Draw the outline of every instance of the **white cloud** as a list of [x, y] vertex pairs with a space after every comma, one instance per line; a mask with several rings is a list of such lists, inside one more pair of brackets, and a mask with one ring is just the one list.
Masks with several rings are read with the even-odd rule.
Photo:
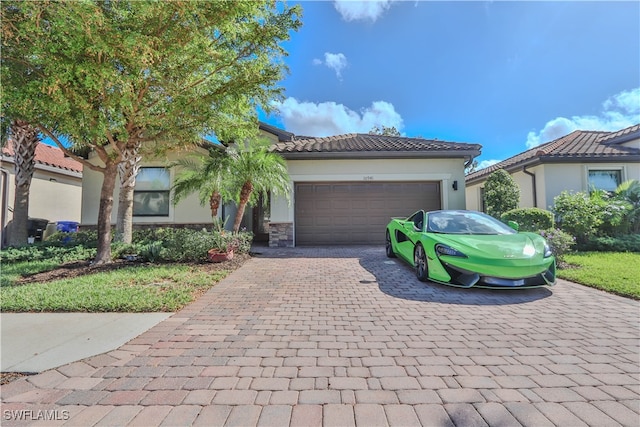
[[483, 160], [479, 162], [477, 167], [476, 170], [478, 170], [486, 168], [495, 164], [499, 163], [502, 160], [496, 160], [492, 159], [490, 160]]
[[341, 72], [348, 64], [347, 59], [345, 55], [341, 53], [335, 53], [325, 52], [324, 57], [324, 61], [320, 59], [313, 59], [313, 65], [325, 65], [331, 69], [335, 72], [338, 79], [342, 80]]
[[532, 131], [528, 133], [526, 144], [529, 149], [539, 145], [553, 140], [563, 136], [576, 130], [611, 131], [619, 130], [635, 124], [640, 123], [640, 87], [627, 91], [623, 91], [607, 99], [603, 104], [603, 109], [600, 115], [584, 116], [574, 116], [570, 118], [558, 117], [547, 122], [541, 131], [538, 132]]
[[343, 19], [348, 22], [361, 20], [365, 21], [369, 20], [373, 23], [389, 8], [392, 1], [390, 0], [372, 0], [366, 1], [344, 0], [335, 0], [334, 5], [335, 9], [339, 12]]
[[283, 121], [284, 127], [289, 131], [299, 135], [320, 137], [352, 133], [367, 133], [375, 126], [394, 127], [400, 131], [403, 126], [403, 119], [395, 110], [393, 105], [384, 101], [377, 101], [359, 112], [353, 111], [344, 105], [333, 102], [316, 103], [308, 102], [301, 102], [294, 98], [288, 98], [282, 102], [273, 103]]

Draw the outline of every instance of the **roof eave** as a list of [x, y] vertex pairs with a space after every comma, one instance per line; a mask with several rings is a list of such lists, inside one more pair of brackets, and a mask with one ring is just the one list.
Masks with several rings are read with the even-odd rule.
[[343, 152], [297, 152], [275, 151], [288, 160], [313, 160], [336, 159], [385, 159], [389, 158], [398, 159], [423, 159], [456, 158], [471, 159], [480, 155], [480, 150], [449, 150], [445, 151], [426, 151], [422, 152], [410, 151], [387, 151]]

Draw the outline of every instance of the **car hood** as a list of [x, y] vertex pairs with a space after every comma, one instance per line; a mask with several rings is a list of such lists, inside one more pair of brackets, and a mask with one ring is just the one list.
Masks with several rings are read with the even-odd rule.
[[531, 233], [516, 233], [505, 235], [464, 235], [436, 234], [434, 239], [451, 247], [460, 251], [469, 257], [476, 256], [484, 258], [503, 259], [530, 259], [544, 254], [544, 241], [541, 236]]

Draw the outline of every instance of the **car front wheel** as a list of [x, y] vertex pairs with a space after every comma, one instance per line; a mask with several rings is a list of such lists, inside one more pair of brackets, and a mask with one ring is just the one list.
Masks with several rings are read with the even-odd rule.
[[385, 245], [386, 255], [386, 256], [390, 258], [394, 258], [396, 257], [395, 253], [393, 249], [392, 243], [389, 231], [387, 229], [386, 234]]
[[428, 267], [427, 263], [426, 254], [422, 245], [418, 244], [415, 248], [414, 253], [414, 262], [416, 275], [419, 280], [424, 282], [428, 280]]

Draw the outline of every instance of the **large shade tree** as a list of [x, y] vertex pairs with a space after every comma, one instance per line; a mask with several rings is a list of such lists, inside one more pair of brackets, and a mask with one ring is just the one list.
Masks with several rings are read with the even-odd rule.
[[184, 169], [177, 178], [173, 189], [175, 202], [192, 193], [197, 191], [202, 205], [209, 203], [213, 217], [217, 216], [217, 207], [220, 201], [236, 203], [237, 209], [233, 225], [233, 231], [238, 233], [246, 207], [256, 205], [261, 198], [266, 201], [268, 196], [281, 194], [288, 197], [290, 189], [290, 181], [285, 160], [278, 154], [270, 150], [271, 145], [268, 139], [255, 138], [225, 147], [210, 148], [208, 156], [177, 163]]
[[[132, 184], [141, 151], [160, 153], [175, 146], [199, 143], [203, 135], [215, 134], [221, 139], [244, 138], [254, 134], [256, 105], [268, 109], [269, 101], [282, 96], [282, 89], [276, 86], [286, 69], [281, 57], [287, 54], [280, 44], [300, 25], [300, 8], [269, 0], [243, 2], [179, 1], [46, 1], [30, 2], [6, 0], [2, 2], [2, 72], [3, 108], [7, 114], [37, 125], [39, 131], [50, 138], [69, 155], [103, 176], [98, 219], [98, 250], [95, 263], [110, 262], [111, 218], [119, 165], [124, 161], [128, 162], [122, 171], [128, 174], [122, 182]], [[70, 150], [70, 146], [90, 149], [95, 155], [95, 161], [89, 161]], [[133, 198], [133, 185], [123, 186], [128, 188], [123, 197]]]

